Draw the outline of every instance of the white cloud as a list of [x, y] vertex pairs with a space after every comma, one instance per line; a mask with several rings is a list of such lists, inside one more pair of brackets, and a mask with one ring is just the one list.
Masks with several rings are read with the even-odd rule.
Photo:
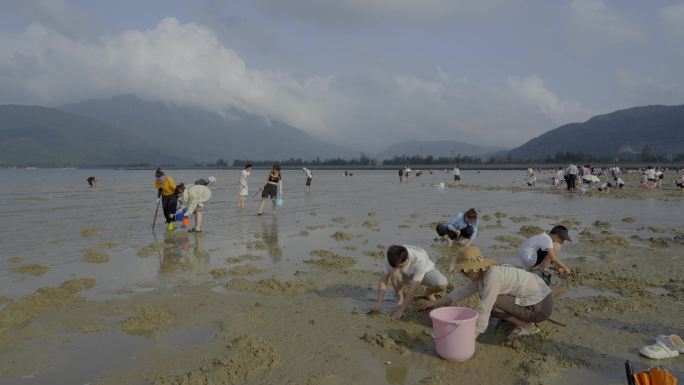
[[74, 39], [35, 23], [22, 33], [0, 35], [0, 103], [33, 103], [55, 105], [130, 92], [146, 99], [195, 106], [218, 112], [237, 108], [290, 124], [331, 142], [363, 150], [377, 150], [399, 141], [413, 139], [456, 139], [473, 143], [514, 146], [558, 124], [583, 118], [588, 112], [577, 104], [563, 101], [545, 87], [540, 78], [509, 78], [506, 85], [488, 87], [463, 80], [453, 80], [442, 70], [436, 68], [434, 78], [401, 75], [378, 71], [348, 78], [316, 75], [297, 77], [279, 70], [254, 70], [237, 53], [222, 45], [210, 29], [194, 23], [181, 24], [176, 19], [166, 18], [151, 30], [133, 30], [89, 41]]
[[562, 101], [552, 92], [545, 87], [542, 79], [536, 76], [530, 76], [523, 78], [513, 77], [509, 77], [506, 84], [524, 101], [528, 102], [534, 105], [544, 114], [557, 123], [564, 123], [576, 121], [581, 121], [591, 116], [591, 111], [574, 102]]
[[662, 8], [658, 11], [658, 15], [668, 28], [676, 34], [684, 38], [684, 2], [679, 4], [675, 4]]
[[630, 44], [644, 40], [645, 36], [637, 22], [627, 19], [609, 7], [601, 0], [573, 0], [565, 10], [565, 14], [567, 25], [567, 31], [570, 45], [580, 53], [591, 53], [605, 46]]

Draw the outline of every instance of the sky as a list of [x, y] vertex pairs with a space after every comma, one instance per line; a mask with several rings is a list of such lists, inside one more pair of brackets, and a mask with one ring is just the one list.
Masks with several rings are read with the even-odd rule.
[[585, 121], [591, 116], [640, 105], [684, 103], [684, 1], [565, 0], [155, 0], [0, 0], [0, 104], [32, 104], [53, 106], [128, 93], [149, 100], [192, 106], [223, 114], [235, 108], [289, 124], [327, 142], [362, 151], [376, 152], [404, 140], [454, 140], [483, 145], [513, 147], [562, 124]]

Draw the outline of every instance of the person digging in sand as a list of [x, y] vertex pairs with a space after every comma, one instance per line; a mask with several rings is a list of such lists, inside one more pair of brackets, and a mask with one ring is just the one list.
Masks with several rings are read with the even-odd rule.
[[190, 215], [194, 214], [195, 226], [187, 231], [193, 233], [198, 233], [202, 232], [202, 224], [204, 204], [210, 199], [212, 194], [210, 189], [206, 186], [193, 184], [186, 187], [182, 182], [176, 189], [176, 195], [182, 198], [184, 208], [187, 208], [187, 215]]
[[446, 224], [440, 224], [436, 226], [436, 231], [438, 235], [447, 241], [449, 246], [452, 246], [454, 240], [458, 239], [461, 231], [468, 226], [473, 228], [472, 234], [465, 246], [470, 246], [477, 236], [478, 218], [476, 210], [472, 208], [463, 213], [461, 212], [450, 218]]
[[532, 335], [541, 331], [535, 324], [549, 319], [553, 309], [553, 301], [551, 290], [545, 282], [537, 275], [514, 266], [496, 265], [495, 261], [482, 256], [479, 248], [475, 246], [471, 246], [458, 249], [456, 269], [462, 273], [469, 281], [466, 285], [435, 301], [429, 301], [419, 310], [426, 311], [437, 307], [448, 306], [479, 292], [480, 296], [480, 301], [477, 311], [476, 331], [479, 335], [487, 329], [490, 317], [500, 318], [513, 324], [515, 328], [508, 338], [509, 340], [519, 336]]
[[[388, 248], [386, 261], [378, 285], [378, 297], [370, 312], [379, 312], [383, 302], [388, 282], [391, 283], [398, 297], [397, 307], [392, 312], [392, 317], [397, 320], [402, 318], [418, 289], [421, 285], [426, 286], [425, 297], [430, 300], [435, 300], [434, 294], [445, 290], [448, 283], [447, 278], [435, 268], [435, 264], [431, 261], [427, 252], [422, 248], [415, 246], [407, 246], [393, 245]], [[406, 284], [408, 288], [404, 294], [403, 289]]]
[[531, 237], [524, 241], [520, 247], [519, 256], [522, 263], [528, 270], [543, 270], [551, 263], [555, 264], [560, 274], [567, 274], [571, 273], [570, 268], [561, 261], [558, 257], [562, 244], [566, 241], [572, 242], [568, 234], [568, 229], [564, 226], [558, 225], [553, 227], [549, 233], [542, 233]]

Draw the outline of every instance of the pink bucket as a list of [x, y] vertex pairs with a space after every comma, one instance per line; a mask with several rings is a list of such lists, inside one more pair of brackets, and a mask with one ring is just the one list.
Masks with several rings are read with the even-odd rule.
[[432, 320], [433, 326], [433, 337], [436, 346], [436, 350], [440, 357], [450, 361], [460, 362], [465, 361], [472, 357], [475, 351], [476, 329], [477, 312], [469, 308], [457, 307], [443, 307], [432, 310], [429, 314]]

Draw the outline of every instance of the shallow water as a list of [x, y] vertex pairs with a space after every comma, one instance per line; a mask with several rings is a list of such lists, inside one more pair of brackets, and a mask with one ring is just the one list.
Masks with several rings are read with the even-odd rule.
[[[379, 269], [380, 262], [361, 254], [365, 251], [376, 251], [394, 243], [415, 244], [430, 250], [435, 234], [431, 228], [420, 227], [471, 207], [477, 208], [482, 214], [507, 213], [509, 217], [500, 219], [508, 228], [482, 232], [477, 243], [484, 248], [496, 244], [493, 236], [515, 232], [521, 225], [534, 224], [546, 228], [559, 220], [534, 218], [538, 215], [577, 218], [585, 228], [598, 219], [609, 221], [614, 232], [633, 235], [639, 226], [683, 226], [680, 201], [600, 199], [575, 195], [559, 195], [536, 192], [483, 191], [449, 188], [440, 192], [435, 187], [439, 182], [451, 182], [451, 176], [441, 171], [414, 178], [413, 183], [400, 184], [395, 171], [355, 171], [353, 177], [344, 177], [341, 171], [314, 171], [313, 193], [303, 193], [304, 175], [299, 170], [284, 171], [285, 204], [273, 218], [268, 201], [263, 218], [255, 216], [259, 202], [250, 196], [247, 209], [236, 209], [238, 171], [173, 170], [168, 173], [178, 182], [188, 183], [208, 175], [217, 176], [219, 183], [212, 187], [213, 195], [205, 215], [204, 234], [196, 237], [181, 230], [168, 234], [161, 223], [152, 231], [156, 198], [151, 171], [101, 170], [45, 170], [1, 169], [0, 208], [8, 224], [0, 236], [2, 255], [0, 259], [0, 294], [15, 299], [42, 286], [54, 285], [73, 277], [94, 277], [99, 285], [87, 295], [98, 298], [123, 295], [180, 282], [200, 282], [213, 280], [209, 272], [216, 267], [229, 267], [224, 258], [249, 253], [264, 256], [264, 260], [250, 263], [266, 271], [254, 277], [287, 276], [298, 270], [310, 270], [312, 266], [303, 263], [313, 249], [328, 249], [357, 259], [356, 269]], [[523, 173], [518, 171], [462, 171], [463, 183], [508, 186], [521, 184]], [[10, 272], [10, 268], [27, 262], [48, 266], [49, 272], [37, 278]], [[83, 254], [89, 250], [107, 253], [111, 260], [103, 264], [83, 263]], [[254, 193], [267, 174], [265, 170], [255, 170], [249, 179], [250, 191]], [[136, 255], [140, 248], [153, 243], [163, 243], [163, 249], [142, 257]], [[355, 236], [351, 241], [338, 241], [329, 237], [338, 230]], [[259, 239], [265, 241], [265, 250], [249, 250], [246, 244]], [[99, 177], [98, 187], [87, 188], [86, 179], [90, 174]], [[506, 262], [515, 262], [515, 249], [504, 252]], [[370, 219], [380, 223], [377, 229], [359, 226]], [[527, 216], [529, 221], [513, 223], [509, 216]], [[12, 256], [24, 257], [20, 264], [7, 261]], [[636, 217], [636, 223], [623, 223], [621, 218]], [[337, 217], [344, 217], [345, 223], [332, 221]], [[356, 247], [357, 251], [345, 250], [342, 246]], [[302, 229], [310, 233], [305, 236], [299, 235]], [[323, 226], [313, 230], [308, 226]], [[369, 217], [371, 210], [378, 215]], [[495, 223], [494, 219], [481, 225]]]
[[[356, 264], [350, 270], [380, 271], [382, 259], [366, 256], [364, 252], [382, 253], [392, 243], [417, 245], [426, 248], [433, 259], [446, 255], [446, 246], [434, 242], [434, 228], [425, 226], [472, 207], [493, 219], [481, 222], [482, 226], [496, 223], [496, 211], [508, 214], [500, 219], [504, 228], [481, 230], [477, 243], [485, 253], [492, 252], [499, 262], [517, 263], [517, 250], [493, 239], [499, 235], [516, 235], [522, 225], [536, 225], [546, 229], [563, 219], [573, 218], [582, 223], [570, 232], [576, 243], [564, 246], [563, 258], [582, 258], [600, 264], [602, 257], [573, 249], [580, 243], [579, 230], [592, 227], [594, 220], [611, 222], [611, 230], [627, 238], [659, 236], [637, 228], [644, 226], [682, 228], [681, 201], [659, 201], [651, 199], [600, 199], [574, 194], [545, 194], [540, 191], [478, 191], [449, 188], [438, 192], [436, 184], [451, 181], [451, 175], [442, 172], [415, 178], [413, 184], [399, 183], [395, 171], [354, 171], [354, 177], [344, 177], [341, 171], [314, 171], [313, 193], [304, 193], [304, 174], [300, 171], [285, 171], [285, 204], [273, 218], [268, 201], [264, 217], [255, 216], [259, 202], [250, 196], [247, 209], [236, 209], [238, 171], [169, 171], [176, 181], [188, 183], [211, 174], [219, 179], [205, 215], [204, 232], [199, 236], [180, 230], [170, 233], [165, 231], [160, 214], [155, 232], [151, 228], [157, 198], [151, 171], [99, 170], [1, 170], [0, 207], [8, 224], [0, 236], [0, 295], [12, 299], [22, 297], [43, 286], [56, 286], [68, 279], [85, 277], [97, 279], [97, 286], [80, 294], [92, 299], [121, 298], [163, 287], [210, 282], [215, 292], [229, 294], [222, 284], [234, 277], [214, 278], [210, 271], [217, 268], [231, 269], [239, 265], [226, 262], [226, 258], [251, 253], [264, 259], [239, 263], [264, 270], [245, 279], [278, 278], [291, 280], [296, 272], [314, 272], [319, 280], [337, 277], [314, 295], [340, 300], [341, 305], [363, 313], [374, 300], [376, 277], [369, 278], [367, 287], [346, 284], [339, 271], [326, 272], [306, 262], [312, 250], [323, 249], [354, 258]], [[150, 345], [150, 341], [115, 331], [55, 336], [70, 339], [70, 344], [61, 344], [54, 339], [37, 341], [45, 346], [43, 360], [53, 363], [51, 369], [42, 368], [33, 378], [12, 379], [10, 383], [43, 384], [59, 379], [63, 383], [84, 383], [91, 379], [106, 376], [136, 364], [135, 356]], [[371, 383], [415, 383], [428, 373], [399, 362], [388, 364], [367, 354], [367, 370], [376, 376]], [[211, 340], [218, 329], [212, 324], [167, 332], [157, 343], [184, 349]], [[523, 184], [523, 171], [462, 171], [463, 183], [509, 187]], [[110, 346], [112, 358], [106, 365], [92, 367], [81, 362], [102, 343]], [[32, 263], [48, 266], [49, 270], [40, 277], [11, 272], [12, 267]], [[567, 298], [606, 296], [606, 292], [580, 287], [568, 293]], [[105, 253], [111, 258], [105, 264], [83, 262], [86, 251]], [[252, 193], [267, 175], [265, 170], [256, 170], [248, 180]], [[85, 179], [94, 174], [100, 179], [97, 189], [88, 188]], [[352, 236], [351, 240], [337, 240], [330, 237], [338, 231]], [[390, 289], [385, 309], [394, 306]], [[142, 247], [159, 244], [140, 256]], [[367, 221], [378, 221], [378, 226], [363, 227]], [[625, 217], [637, 218], [634, 224], [621, 221]], [[10, 257], [21, 256], [19, 263]], [[256, 241], [258, 248], [248, 247]]]

